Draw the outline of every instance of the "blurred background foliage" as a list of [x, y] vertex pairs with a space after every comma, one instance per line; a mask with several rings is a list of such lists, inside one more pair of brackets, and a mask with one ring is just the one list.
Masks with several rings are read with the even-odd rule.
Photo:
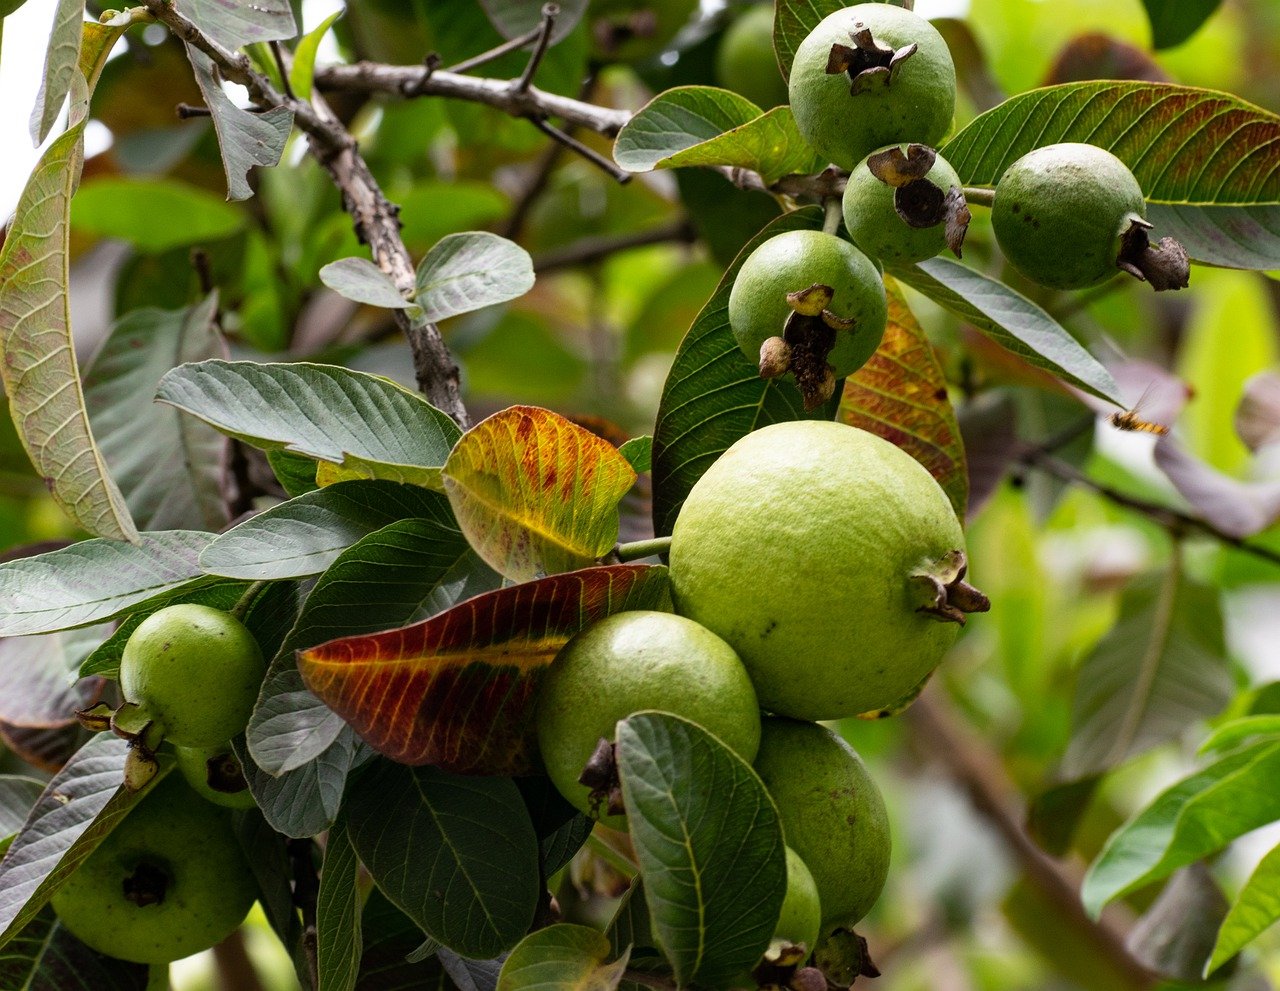
[[[710, 172], [652, 173], [622, 185], [521, 122], [482, 107], [433, 99], [388, 102], [333, 96], [389, 197], [400, 205], [406, 243], [417, 256], [450, 231], [490, 228], [527, 246], [540, 273], [535, 290], [515, 303], [449, 321], [443, 331], [461, 366], [473, 420], [511, 403], [539, 403], [573, 416], [606, 418], [628, 435], [649, 433], [674, 349], [739, 247], [781, 208], [766, 195], [740, 191]], [[1152, 438], [1116, 433], [1060, 388], [914, 294], [909, 298], [942, 357], [971, 448], [978, 500], [969, 524], [974, 579], [996, 603], [990, 616], [971, 626], [938, 676], [956, 720], [947, 730], [1022, 807], [1075, 879], [1121, 820], [1192, 766], [1203, 723], [1093, 782], [1064, 790], [1077, 678], [1121, 614], [1121, 591], [1139, 575], [1160, 573], [1174, 553], [1169, 531], [1110, 499], [1008, 460], [1008, 429], [1029, 444], [1078, 433], [1056, 456], [1106, 487], [1175, 507], [1181, 499], [1152, 463]], [[316, 273], [326, 262], [361, 252], [330, 180], [294, 139], [281, 168], [258, 174], [255, 199], [229, 205], [209, 121], [176, 119], [174, 104], [201, 102], [180, 49], [159, 27], [133, 33], [107, 67], [94, 102], [91, 153], [74, 207], [73, 301], [78, 350], [86, 365], [115, 317], [141, 306], [176, 308], [196, 300], [203, 280], [218, 288], [233, 356], [337, 362], [414, 384], [409, 353], [385, 311], [359, 307], [320, 287]], [[930, 727], [911, 717], [843, 727], [883, 784], [898, 835], [889, 888], [865, 926], [885, 991], [990, 991], [1129, 988], [1024, 873], [1025, 864], [931, 754]], [[962, 92], [957, 124], [1013, 93], [1050, 82], [1096, 78], [1163, 79], [1231, 91], [1274, 112], [1280, 110], [1280, 5], [1273, 0], [1228, 0], [1189, 41], [1153, 55], [1149, 22], [1138, 0], [917, 0], [920, 13], [937, 17], [955, 52]], [[984, 211], [977, 211], [965, 261], [1003, 278], [1044, 305], [1096, 353], [1142, 359], [1177, 374], [1194, 393], [1175, 429], [1192, 453], [1236, 480], [1268, 477], [1237, 433], [1235, 418], [1247, 381], [1276, 367], [1280, 338], [1280, 284], [1267, 275], [1195, 268], [1191, 291], [1162, 298], [1127, 279], [1081, 296], [1057, 295], [1022, 282], [1001, 263]], [[1224, 623], [1221, 660], [1233, 688], [1223, 714], [1280, 710], [1280, 567], [1191, 534], [1180, 550], [1186, 577], [1207, 589], [1188, 625]], [[707, 3], [666, 54], [635, 65], [595, 65], [585, 23], [551, 50], [537, 80], [542, 88], [631, 109], [672, 84], [720, 84], [716, 56], [726, 28], [753, 5]], [[339, 22], [321, 57], [415, 63], [436, 50], [447, 66], [499, 43], [475, 0], [359, 0]], [[1280, 833], [1247, 836], [1205, 874], [1193, 876], [1157, 935], [1135, 923], [1156, 892], [1139, 892], [1115, 913], [1140, 957], [1213, 934], [1213, 890], [1234, 890]], [[0, 547], [75, 538], [21, 452], [9, 421], [0, 417]], [[1258, 941], [1245, 966], [1215, 985], [1259, 989], [1280, 978], [1280, 932]], [[592, 898], [609, 887], [601, 863], [579, 863], [560, 891], [566, 911], [589, 915]], [[249, 940], [266, 986], [289, 988], [292, 972], [271, 940]], [[177, 988], [216, 988], [219, 971], [198, 962], [175, 967]], [[311, 0], [297, 5], [308, 31], [339, 5]], [[522, 55], [482, 70], [501, 79], [520, 72]], [[9, 745], [29, 754], [30, 742], [9, 726]], [[1255, 542], [1280, 551], [1275, 526]], [[1006, 457], [980, 458], [1000, 435]], [[12, 755], [0, 758], [4, 770], [23, 767]], [[606, 141], [578, 135], [606, 155]]]

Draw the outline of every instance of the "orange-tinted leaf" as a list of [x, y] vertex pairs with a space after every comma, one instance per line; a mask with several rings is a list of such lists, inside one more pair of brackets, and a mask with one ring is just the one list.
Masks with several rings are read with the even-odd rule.
[[636, 472], [612, 444], [555, 413], [537, 407], [514, 406], [495, 414], [466, 432], [450, 454], [443, 471], [445, 490], [462, 531], [479, 555], [502, 575], [518, 581], [588, 566], [608, 551], [618, 539], [618, 502], [636, 480]]
[[947, 392], [944, 374], [923, 331], [895, 282], [886, 278], [889, 313], [888, 324], [880, 347], [866, 364], [846, 380], [837, 419], [873, 433], [894, 443], [920, 461], [942, 486], [958, 516], [964, 518], [968, 492], [967, 467], [962, 439]]
[[394, 760], [413, 765], [428, 764], [458, 773], [515, 775], [532, 771], [537, 765], [532, 716], [537, 690], [546, 667], [571, 635], [592, 622], [623, 610], [669, 608], [666, 568], [655, 565], [615, 565], [557, 575], [479, 595], [419, 624], [375, 634], [342, 638], [298, 653], [299, 668], [308, 687], [357, 731], [373, 747]]

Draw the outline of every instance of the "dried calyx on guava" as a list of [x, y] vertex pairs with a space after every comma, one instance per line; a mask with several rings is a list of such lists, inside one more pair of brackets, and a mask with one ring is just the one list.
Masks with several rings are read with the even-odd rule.
[[737, 441], [695, 482], [675, 522], [670, 550], [670, 575], [675, 610], [714, 631], [738, 651], [764, 709], [801, 719], [836, 719], [893, 707], [909, 695], [941, 661], [955, 639], [966, 612], [988, 609], [985, 598], [963, 582], [957, 563], [965, 549], [963, 530], [945, 493], [921, 463], [895, 445], [869, 432], [830, 421], [805, 420], [764, 426]]
[[879, 346], [887, 321], [887, 305], [883, 281], [878, 269], [862, 252], [841, 238], [818, 231], [804, 230], [782, 233], [761, 243], [745, 260], [735, 278], [728, 303], [729, 323], [740, 348], [757, 366], [763, 379], [791, 374], [800, 388], [806, 410], [815, 409], [832, 396], [837, 380], [859, 369]]
[[1189, 284], [1190, 262], [1185, 248], [1171, 236], [1152, 241], [1142, 188], [1127, 166], [1107, 150], [1084, 143], [1064, 143], [1038, 148], [1012, 163], [996, 184], [991, 218], [997, 240], [1009, 263], [1027, 278], [1050, 288], [1075, 289], [1097, 285], [1121, 270], [1150, 283], [1156, 291], [1184, 288]]
[[759, 742], [759, 707], [752, 684], [736, 653], [721, 639], [694, 622], [670, 613], [631, 610], [602, 619], [583, 629], [567, 642], [546, 671], [537, 701], [536, 725], [540, 753], [552, 782], [571, 804], [616, 829], [626, 829], [612, 743], [618, 721], [641, 710], [661, 710], [688, 719], [709, 731], [746, 761], [753, 759]]
[[876, 148], [905, 141], [936, 145], [950, 128], [954, 112], [956, 84], [954, 65], [945, 40], [928, 21], [902, 8], [886, 3], [863, 3], [835, 12], [823, 19], [798, 47], [789, 75], [790, 106], [801, 134], [818, 152], [847, 171]]
[[869, 155], [851, 172], [843, 197], [844, 222], [854, 243], [868, 255], [891, 267], [909, 265], [930, 258], [948, 248], [959, 258], [971, 217], [958, 175], [937, 152], [921, 143], [885, 147]]

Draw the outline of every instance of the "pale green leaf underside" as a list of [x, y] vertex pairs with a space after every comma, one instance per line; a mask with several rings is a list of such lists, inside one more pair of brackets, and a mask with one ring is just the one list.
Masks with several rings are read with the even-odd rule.
[[686, 86], [669, 90], [659, 95], [634, 115], [617, 137], [614, 149], [615, 160], [625, 169], [635, 172], [650, 171], [673, 155], [716, 138], [759, 117], [763, 111], [747, 99], [731, 91], [705, 86]]

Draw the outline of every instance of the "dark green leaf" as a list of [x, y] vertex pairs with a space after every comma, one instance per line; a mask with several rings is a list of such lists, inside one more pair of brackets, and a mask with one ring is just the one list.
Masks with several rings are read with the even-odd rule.
[[348, 807], [349, 830], [355, 849], [382, 891], [433, 938], [462, 955], [482, 959], [492, 957], [517, 943], [531, 925], [539, 896], [538, 843], [518, 791], [509, 779], [455, 776], [429, 767], [408, 768], [381, 759], [353, 784]]
[[894, 271], [895, 276], [963, 319], [973, 324], [1001, 345], [1034, 366], [1050, 372], [1104, 399], [1123, 404], [1117, 385], [1108, 371], [1056, 321], [1038, 305], [1000, 282], [954, 261], [938, 257], [909, 268]]
[[497, 984], [498, 991], [615, 991], [627, 966], [629, 953], [625, 951], [614, 960], [608, 937], [598, 930], [584, 926], [561, 923], [544, 928], [526, 936], [512, 952], [503, 965]]
[[[227, 524], [227, 513], [220, 494], [224, 439], [208, 426], [190, 421], [177, 411], [152, 402], [159, 379], [177, 364], [219, 356], [223, 350], [213, 326], [217, 305], [216, 295], [199, 304], [176, 312], [149, 308], [132, 311], [115, 323], [85, 376], [85, 399], [102, 454], [136, 521], [146, 531], [184, 528], [218, 530]], [[182, 211], [164, 213], [164, 226], [174, 228], [171, 218]]]
[[354, 988], [360, 967], [361, 923], [361, 897], [357, 882], [359, 864], [344, 822], [340, 820], [328, 833], [317, 901], [317, 943], [318, 991], [350, 991]]
[[1122, 600], [1118, 620], [1079, 667], [1073, 711], [1073, 731], [1062, 771], [1072, 778], [1084, 777], [1110, 769], [1159, 744], [1178, 738], [1190, 724], [1219, 712], [1231, 698], [1235, 686], [1225, 645], [1220, 598], [1215, 589], [1185, 580], [1176, 571], [1164, 576], [1149, 576], [1130, 585]]
[[434, 322], [514, 299], [525, 294], [533, 287], [535, 279], [531, 258], [525, 250], [511, 241], [493, 233], [476, 231], [447, 235], [429, 250], [417, 267], [415, 303], [422, 308], [425, 320]]
[[681, 343], [663, 391], [654, 431], [652, 461], [654, 493], [653, 519], [656, 534], [668, 535], [681, 505], [698, 477], [735, 441], [755, 429], [773, 423], [807, 418], [830, 419], [841, 393], [838, 387], [832, 402], [808, 415], [804, 412], [801, 397], [793, 382], [787, 379], [762, 380], [755, 365], [741, 352], [730, 328], [727, 311], [729, 293], [741, 263], [762, 241], [789, 230], [818, 228], [821, 220], [820, 209], [807, 208], [789, 213], [770, 224], [745, 245]]
[[344, 729], [318, 757], [295, 770], [277, 775], [271, 775], [257, 767], [247, 749], [238, 740], [235, 748], [254, 798], [266, 819], [276, 831], [293, 838], [312, 837], [329, 828], [336, 819], [342, 800], [348, 774], [364, 753], [352, 731]]
[[59, 922], [51, 909], [45, 908], [9, 944], [0, 957], [0, 987], [24, 991], [147, 991], [149, 966], [109, 958], [91, 949], [71, 935]]
[[1200, 27], [1221, 6], [1221, 0], [1143, 0], [1152, 31], [1153, 47], [1158, 50], [1174, 47], [1189, 39]]
[[146, 534], [138, 545], [103, 539], [88, 540], [47, 553], [0, 564], [0, 637], [49, 632], [109, 620], [156, 595], [203, 577], [197, 558], [213, 535], [192, 531], [175, 530]]
[[756, 964], [770, 942], [787, 884], [782, 829], [775, 806], [752, 768], [709, 733], [689, 721], [664, 713], [638, 713], [618, 723], [616, 753], [631, 838], [641, 871], [654, 931], [680, 984], [703, 983], [715, 987], [732, 980]]
[[430, 956], [421, 960], [410, 960], [411, 953], [423, 943], [424, 935], [420, 928], [375, 888], [364, 906], [362, 928], [364, 940], [356, 991], [456, 991], [455, 985], [450, 981], [436, 958]]

